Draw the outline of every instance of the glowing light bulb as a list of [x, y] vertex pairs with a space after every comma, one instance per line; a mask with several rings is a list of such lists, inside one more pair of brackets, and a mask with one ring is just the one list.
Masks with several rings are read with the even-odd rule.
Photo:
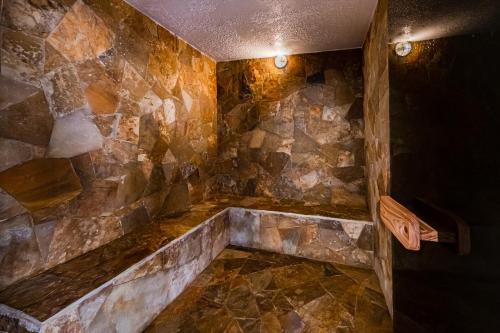
[[411, 53], [412, 47], [410, 42], [406, 41], [407, 42], [400, 42], [396, 44], [395, 49], [395, 53], [399, 56], [404, 57]]
[[276, 67], [280, 69], [284, 68], [287, 65], [288, 61], [287, 57], [283, 54], [279, 54], [275, 57], [274, 62]]

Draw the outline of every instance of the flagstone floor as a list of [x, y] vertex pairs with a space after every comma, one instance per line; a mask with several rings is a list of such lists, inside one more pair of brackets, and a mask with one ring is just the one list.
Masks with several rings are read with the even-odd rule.
[[378, 281], [373, 271], [340, 265], [335, 265], [284, 255], [230, 246], [224, 250], [192, 284], [151, 323], [144, 333], [219, 333], [240, 333], [309, 332], [313, 333], [332, 332], [392, 332], [392, 323], [381, 292]]

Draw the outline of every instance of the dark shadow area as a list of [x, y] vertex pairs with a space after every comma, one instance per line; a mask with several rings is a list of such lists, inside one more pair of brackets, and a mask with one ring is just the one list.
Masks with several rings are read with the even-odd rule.
[[394, 318], [395, 332], [494, 332], [500, 327], [500, 258], [500, 218], [498, 211], [500, 204], [500, 157], [498, 153], [500, 120], [500, 67], [499, 63], [500, 35], [495, 33], [432, 40], [414, 43], [412, 53], [406, 57], [397, 57], [392, 49], [389, 56], [390, 66], [390, 100], [392, 197], [403, 203], [416, 197], [424, 197], [462, 217], [471, 227], [471, 255], [458, 257], [454, 246], [437, 243], [423, 243], [423, 248], [417, 252], [406, 251], [396, 240], [393, 251], [394, 279]]

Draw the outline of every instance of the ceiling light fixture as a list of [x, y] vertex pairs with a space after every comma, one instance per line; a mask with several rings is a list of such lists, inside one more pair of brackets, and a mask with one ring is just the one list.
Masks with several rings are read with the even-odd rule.
[[280, 54], [275, 57], [274, 62], [275, 66], [279, 69], [286, 67], [288, 60], [286, 56], [282, 54]]
[[395, 48], [395, 52], [398, 56], [403, 57], [409, 55], [412, 49], [412, 46], [410, 42], [406, 41], [407, 42], [400, 42], [396, 44]]

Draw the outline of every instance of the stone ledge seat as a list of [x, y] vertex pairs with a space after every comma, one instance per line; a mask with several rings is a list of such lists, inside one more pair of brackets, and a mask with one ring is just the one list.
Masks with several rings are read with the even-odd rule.
[[[208, 265], [229, 244], [257, 248], [328, 261], [335, 261], [356, 266], [371, 267], [373, 255], [372, 225], [365, 210], [342, 207], [322, 206], [305, 207], [292, 202], [273, 202], [269, 199], [244, 197], [218, 197], [192, 206], [190, 211], [179, 216], [158, 218], [154, 223], [147, 224], [120, 238], [74, 259], [16, 283], [0, 292], [0, 326], [8, 326], [15, 331], [52, 332], [139, 332], [147, 326], [164, 307], [178, 296]], [[324, 243], [325, 237], [344, 251], [347, 243], [351, 248], [351, 252], [335, 252], [333, 257], [321, 252], [319, 248], [333, 248]], [[314, 236], [321, 243], [300, 247], [305, 240]], [[276, 237], [272, 237], [276, 232], [281, 233], [281, 244], [276, 246]], [[295, 241], [295, 249], [285, 244], [291, 244]], [[359, 258], [351, 260], [349, 256]]]

